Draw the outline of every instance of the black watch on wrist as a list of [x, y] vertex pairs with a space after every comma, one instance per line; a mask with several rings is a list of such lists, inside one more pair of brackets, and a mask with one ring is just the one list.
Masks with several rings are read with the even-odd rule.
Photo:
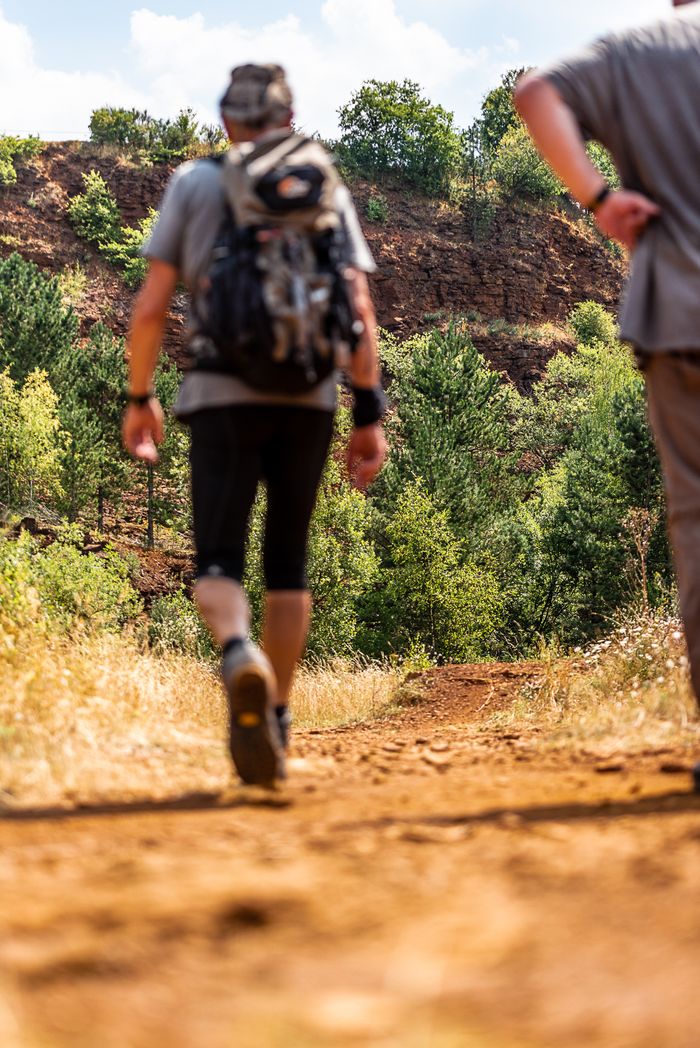
[[128, 403], [141, 407], [145, 406], [150, 401], [154, 395], [153, 392], [149, 392], [142, 394], [135, 394], [128, 391], [126, 397]]
[[589, 204], [587, 209], [594, 213], [595, 213], [612, 192], [611, 188], [606, 183], [603, 186]]

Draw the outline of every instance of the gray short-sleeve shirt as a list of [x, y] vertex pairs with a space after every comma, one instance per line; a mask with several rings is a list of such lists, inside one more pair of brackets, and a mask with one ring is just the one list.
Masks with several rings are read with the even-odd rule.
[[[164, 193], [158, 219], [142, 253], [148, 258], [163, 261], [175, 267], [188, 288], [192, 290], [208, 268], [211, 251], [225, 212], [225, 201], [219, 165], [207, 159], [185, 162], [173, 174]], [[332, 411], [336, 405], [337, 376], [331, 375], [308, 393], [296, 395], [268, 393], [255, 390], [236, 377], [223, 374], [193, 371], [186, 373], [175, 407], [175, 413], [181, 418], [203, 408], [225, 406], [231, 404], [289, 404]], [[376, 267], [362, 231], [348, 188], [341, 184], [336, 192], [335, 202], [347, 235], [349, 264], [359, 270], [371, 273]]]
[[643, 351], [700, 350], [700, 2], [680, 9], [662, 22], [606, 38], [543, 71], [575, 115], [584, 134], [601, 142], [612, 153], [624, 186], [643, 193], [660, 205], [661, 215], [649, 225], [636, 247], [621, 312], [621, 336]]

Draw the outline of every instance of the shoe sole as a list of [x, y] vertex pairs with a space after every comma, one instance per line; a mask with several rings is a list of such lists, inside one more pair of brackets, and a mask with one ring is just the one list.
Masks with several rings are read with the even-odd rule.
[[271, 786], [278, 777], [279, 753], [271, 735], [268, 714], [269, 681], [267, 674], [256, 666], [246, 666], [234, 678], [229, 691], [230, 726], [229, 733], [229, 747], [232, 760], [242, 781], [249, 785]]

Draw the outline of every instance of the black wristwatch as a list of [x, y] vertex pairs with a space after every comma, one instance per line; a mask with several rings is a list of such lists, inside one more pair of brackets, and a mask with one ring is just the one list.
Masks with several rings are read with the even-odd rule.
[[154, 393], [152, 391], [142, 394], [135, 394], [127, 391], [126, 398], [128, 403], [141, 407], [145, 406], [153, 397]]
[[611, 188], [606, 183], [598, 192], [591, 202], [589, 203], [588, 208], [591, 212], [595, 213], [612, 192]]

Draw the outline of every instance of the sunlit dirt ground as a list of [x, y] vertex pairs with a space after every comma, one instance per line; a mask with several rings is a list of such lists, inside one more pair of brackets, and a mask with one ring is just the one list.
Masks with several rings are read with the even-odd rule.
[[533, 724], [515, 731], [497, 724], [539, 669], [535, 665], [451, 667], [431, 674], [423, 700], [393, 717], [350, 728], [309, 731], [296, 735], [289, 786], [274, 797], [233, 787], [220, 796], [186, 795], [171, 805], [96, 803], [69, 811], [20, 810], [0, 818], [0, 1045], [4, 1048], [258, 1048], [362, 1045], [416, 1048], [562, 1048], [697, 1048], [700, 1040], [700, 797], [689, 793], [690, 750], [678, 743], [606, 754], [555, 746], [544, 727]]

